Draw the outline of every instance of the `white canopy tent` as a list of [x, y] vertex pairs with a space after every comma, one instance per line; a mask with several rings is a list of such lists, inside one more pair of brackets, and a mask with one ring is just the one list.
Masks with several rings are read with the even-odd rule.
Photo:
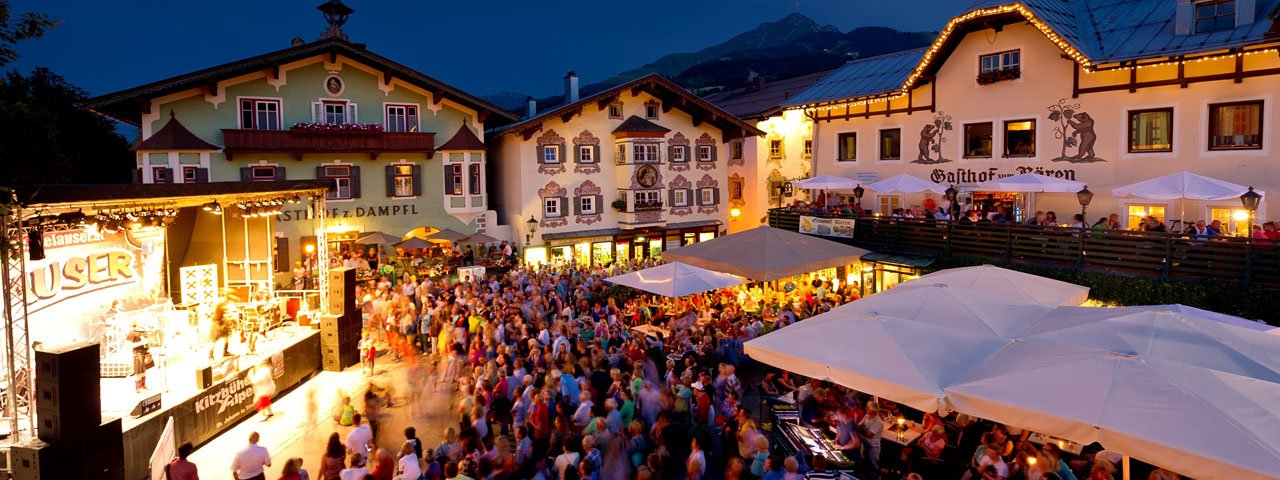
[[[1248, 191], [1248, 187], [1205, 176], [1194, 174], [1186, 171], [1182, 171], [1113, 189], [1113, 194], [1117, 197], [1163, 200], [1179, 199], [1180, 211], [1179, 222], [1185, 221], [1185, 200], [1228, 200], [1237, 199]], [[1265, 197], [1265, 192], [1256, 189], [1255, 192]]]
[[896, 285], [892, 291], [896, 292], [939, 285], [989, 294], [1018, 302], [1052, 307], [1063, 306], [1079, 306], [1088, 299], [1089, 288], [1083, 286], [989, 265], [947, 269], [925, 275], [919, 278]]
[[809, 189], [829, 190], [836, 189], [852, 189], [857, 186], [857, 182], [853, 180], [841, 177], [828, 175], [819, 176], [805, 179], [794, 182], [793, 185], [800, 188]]
[[1280, 337], [1174, 311], [1137, 307], [1107, 308], [1063, 307], [1041, 319], [1010, 345], [963, 376], [963, 380], [943, 388], [952, 406], [959, 411], [1081, 443], [1100, 442], [1109, 450], [1132, 456], [1196, 478], [1280, 478], [1280, 353]]
[[1074, 193], [1084, 188], [1085, 184], [1081, 182], [1031, 173], [1026, 173], [979, 183], [971, 189], [976, 191], [999, 192], [1034, 193], [1042, 192], [1049, 193]]
[[757, 281], [771, 281], [813, 271], [856, 263], [869, 251], [863, 249], [799, 233], [766, 226], [755, 228], [668, 251], [663, 254], [664, 259], [748, 278]]
[[668, 297], [678, 297], [745, 284], [748, 281], [740, 277], [678, 262], [672, 262], [624, 274], [606, 278], [606, 282], [630, 287]]

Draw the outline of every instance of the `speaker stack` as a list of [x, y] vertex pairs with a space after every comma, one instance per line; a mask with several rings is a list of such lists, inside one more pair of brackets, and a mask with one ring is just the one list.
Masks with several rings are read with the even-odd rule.
[[38, 441], [11, 447], [9, 451], [9, 467], [15, 478], [32, 479], [124, 479], [122, 423], [118, 418], [103, 422], [101, 418], [101, 386], [99, 344], [79, 343], [49, 349], [39, 348], [35, 350], [35, 399]]
[[361, 334], [362, 322], [360, 311], [356, 308], [355, 289], [355, 271], [351, 268], [336, 268], [329, 271], [329, 297], [328, 314], [320, 316], [322, 366], [327, 371], [340, 371], [359, 363], [360, 355], [358, 346]]

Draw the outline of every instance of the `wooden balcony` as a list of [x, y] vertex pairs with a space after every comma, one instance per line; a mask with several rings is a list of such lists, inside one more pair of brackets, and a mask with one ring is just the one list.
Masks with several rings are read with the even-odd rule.
[[[878, 217], [839, 217], [855, 219], [853, 239], [821, 237], [879, 251], [936, 256], [942, 254], [984, 257], [996, 261], [1053, 266], [1077, 270], [1097, 271], [1164, 278], [1204, 279], [1246, 284], [1257, 283], [1280, 284], [1280, 241], [1240, 237], [1206, 237], [1181, 234], [1036, 226], [1010, 223], [964, 223], [948, 221]], [[769, 213], [769, 225], [798, 232], [800, 216], [833, 217], [772, 208]]]
[[435, 142], [435, 132], [377, 132], [286, 130], [265, 130], [223, 129], [224, 153], [229, 161], [235, 155], [245, 153], [264, 153], [291, 154], [300, 159], [303, 154], [368, 154], [372, 160], [382, 153], [420, 153], [430, 156], [434, 154]]

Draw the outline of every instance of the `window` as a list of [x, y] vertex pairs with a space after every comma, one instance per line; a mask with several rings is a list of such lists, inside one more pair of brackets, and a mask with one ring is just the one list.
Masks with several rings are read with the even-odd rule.
[[1129, 112], [1129, 138], [1128, 151], [1132, 153], [1147, 152], [1167, 152], [1172, 151], [1172, 134], [1173, 108], [1162, 108], [1161, 109], [1139, 110]]
[[1209, 109], [1209, 150], [1250, 149], [1262, 149], [1262, 100], [1219, 104], [1210, 104]]
[[587, 196], [578, 197], [579, 205], [579, 213], [582, 215], [595, 215], [597, 212], [595, 203], [596, 197], [592, 194]]
[[659, 105], [656, 103], [645, 103], [645, 118], [649, 120], [658, 120]]
[[688, 161], [686, 153], [687, 147], [681, 145], [671, 146], [670, 161], [674, 163], [684, 163]]
[[282, 124], [280, 102], [279, 100], [252, 99], [242, 99], [240, 103], [241, 123], [240, 128], [245, 129], [268, 130], [279, 130]]
[[1026, 120], [1008, 121], [1004, 122], [1004, 139], [1005, 145], [1004, 156], [1009, 157], [1030, 157], [1035, 156], [1035, 119]]
[[445, 195], [463, 195], [463, 165], [459, 163], [445, 165]]
[[613, 103], [608, 106], [608, 112], [609, 118], [616, 119], [622, 119], [622, 103]]
[[1235, 28], [1235, 0], [1219, 0], [1217, 1], [1206, 1], [1195, 4], [1195, 33], [1204, 33]]
[[405, 198], [414, 196], [414, 183], [413, 166], [405, 164], [403, 165], [392, 165], [390, 170], [393, 174], [392, 180], [393, 190], [393, 196], [397, 198]]
[[635, 202], [637, 207], [647, 207], [651, 208], [655, 206], [659, 208], [661, 207], [659, 199], [659, 192], [655, 190], [643, 190], [641, 191], [636, 191], [634, 195]]
[[888, 196], [882, 195], [878, 197], [880, 211], [880, 215], [887, 216], [891, 215], [894, 210], [901, 208], [900, 201], [900, 197], [896, 196]]
[[1229, 235], [1242, 235], [1247, 229], [1247, 225], [1249, 222], [1249, 216], [1247, 211], [1241, 208], [1235, 207], [1209, 207], [1209, 215], [1210, 223], [1213, 221], [1219, 221], [1224, 230], [1222, 233]]
[[197, 175], [198, 167], [183, 167], [183, 183], [197, 183], [198, 181]]
[[1144, 218], [1150, 216], [1155, 217], [1157, 221], [1163, 223], [1165, 219], [1165, 205], [1156, 205], [1130, 204], [1127, 207], [1127, 229], [1140, 229]]
[[698, 162], [713, 162], [714, 160], [713, 146], [701, 145], [698, 148]]
[[739, 160], [743, 158], [743, 144], [741, 140], [737, 140], [729, 143], [730, 154], [730, 158], [735, 160]]
[[251, 180], [256, 182], [261, 181], [273, 181], [275, 178], [275, 171], [276, 167], [272, 166], [254, 166], [250, 168]]
[[166, 183], [171, 183], [171, 179], [169, 177], [169, 169], [165, 167], [152, 167], [153, 179], [153, 183], [159, 184]]
[[880, 160], [901, 160], [901, 129], [893, 129], [880, 130], [880, 151], [879, 156]]
[[658, 150], [658, 144], [652, 143], [639, 143], [633, 145], [633, 155], [635, 163], [656, 163], [660, 161]]
[[769, 158], [774, 159], [779, 159], [783, 158], [783, 144], [782, 140], [777, 139], [773, 139], [769, 141]]
[[993, 129], [992, 122], [969, 124], [964, 125], [964, 158], [990, 158], [992, 155], [992, 147], [993, 141], [992, 137]]
[[[323, 166], [324, 177], [333, 180], [336, 185], [336, 189], [326, 192], [326, 199], [348, 199], [353, 198], [352, 191], [352, 176], [351, 167], [347, 166]], [[255, 167], [254, 176], [256, 182], [258, 173], [257, 169], [262, 167]]]
[[468, 166], [468, 171], [470, 194], [474, 195], [478, 195], [482, 194], [481, 164], [473, 163]]
[[545, 164], [553, 164], [560, 163], [559, 146], [555, 145], [545, 145], [541, 147], [541, 161]]
[[625, 142], [616, 144], [615, 158], [615, 162], [620, 164], [626, 162], [627, 154], [626, 156], [627, 150]]
[[813, 149], [813, 142], [810, 138], [803, 141], [803, 157], [807, 159], [812, 157]]
[[578, 163], [595, 163], [596, 159], [594, 154], [595, 150], [593, 146], [589, 145], [580, 145], [578, 148]]
[[560, 211], [560, 203], [558, 198], [544, 198], [544, 217], [551, 218], [556, 218], [562, 216], [563, 212]]
[[739, 202], [744, 200], [744, 181], [741, 177], [737, 177], [735, 173], [735, 177], [729, 179], [728, 187], [729, 191], [729, 200], [735, 202]]
[[837, 161], [856, 161], [856, 147], [857, 145], [856, 132], [850, 132], [848, 133], [842, 133], [838, 135], [838, 143], [839, 145]]
[[989, 73], [1004, 70], [1016, 70], [1020, 69], [1020, 50], [1010, 51], [980, 56], [980, 73]]
[[715, 188], [699, 188], [699, 205], [713, 205], [716, 203], [715, 198]]
[[418, 110], [416, 105], [386, 105], [386, 131], [391, 132], [417, 132], [419, 127], [418, 120]]
[[312, 122], [335, 125], [352, 124], [358, 123], [357, 105], [343, 100], [324, 100], [319, 102], [313, 103]]
[[673, 192], [673, 206], [680, 207], [684, 207], [689, 206], [689, 201], [688, 197], [689, 189], [674, 189]]

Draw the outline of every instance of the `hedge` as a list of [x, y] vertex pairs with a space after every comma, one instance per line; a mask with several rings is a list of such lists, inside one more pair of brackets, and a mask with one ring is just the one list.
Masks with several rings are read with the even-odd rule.
[[1216, 281], [1198, 280], [1163, 280], [1151, 278], [1125, 276], [1113, 274], [1016, 264], [1004, 264], [979, 256], [942, 256], [925, 273], [943, 269], [988, 264], [1090, 287], [1090, 298], [1103, 303], [1121, 306], [1179, 304], [1251, 319], [1260, 319], [1272, 325], [1280, 324], [1280, 292], [1251, 288]]

